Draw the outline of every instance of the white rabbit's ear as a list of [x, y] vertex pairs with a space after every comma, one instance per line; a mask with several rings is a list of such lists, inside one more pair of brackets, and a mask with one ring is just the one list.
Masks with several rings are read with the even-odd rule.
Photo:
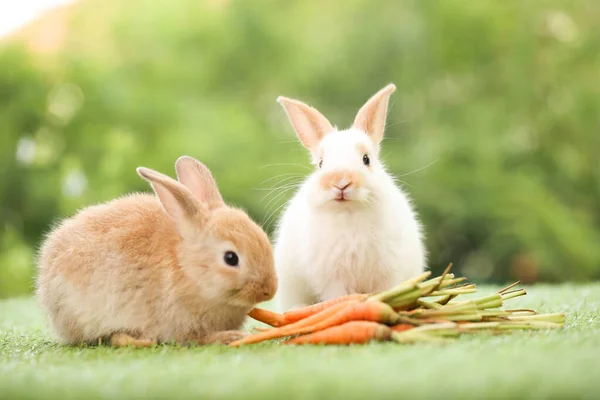
[[181, 234], [185, 234], [191, 231], [197, 224], [197, 218], [208, 212], [194, 197], [192, 193], [185, 186], [173, 179], [156, 171], [139, 166], [136, 170], [139, 175], [150, 183], [162, 206], [167, 213], [175, 222]]
[[353, 127], [367, 133], [372, 139], [374, 143], [379, 144], [383, 138], [386, 121], [389, 97], [396, 89], [395, 84], [389, 84], [378, 92], [367, 101], [359, 111], [354, 122]]
[[318, 144], [325, 135], [335, 129], [325, 117], [317, 110], [299, 101], [279, 96], [276, 101], [282, 105], [297, 135], [304, 146], [311, 151], [315, 151]]
[[198, 201], [205, 204], [211, 209], [221, 207], [225, 205], [215, 180], [210, 171], [204, 164], [188, 156], [182, 156], [176, 161], [175, 166], [179, 182], [188, 188]]

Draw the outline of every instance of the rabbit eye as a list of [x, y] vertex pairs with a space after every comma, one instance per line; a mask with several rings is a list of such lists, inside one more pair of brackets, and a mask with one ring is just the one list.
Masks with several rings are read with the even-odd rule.
[[226, 264], [233, 267], [237, 267], [239, 264], [239, 258], [237, 254], [235, 252], [231, 251], [227, 251], [224, 255], [224, 260]]
[[366, 153], [363, 157], [363, 163], [365, 166], [369, 166], [370, 164], [370, 159], [368, 155]]
[[322, 168], [323, 161], [322, 158], [319, 162], [318, 167], [321, 168]]

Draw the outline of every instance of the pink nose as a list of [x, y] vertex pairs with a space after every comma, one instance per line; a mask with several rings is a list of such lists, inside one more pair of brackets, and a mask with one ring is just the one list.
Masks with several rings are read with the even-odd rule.
[[343, 191], [352, 185], [352, 182], [348, 180], [344, 179], [343, 179], [332, 186], [334, 186], [336, 188], [341, 191]]

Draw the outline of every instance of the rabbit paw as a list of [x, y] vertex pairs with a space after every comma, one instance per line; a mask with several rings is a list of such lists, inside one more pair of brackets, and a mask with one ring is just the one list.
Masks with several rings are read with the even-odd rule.
[[135, 347], [150, 347], [157, 344], [157, 340], [143, 339], [137, 339], [127, 334], [123, 333], [117, 333], [111, 336], [110, 341], [111, 346], [118, 347], [124, 347], [128, 346]]
[[215, 334], [211, 335], [207, 338], [206, 343], [211, 344], [228, 344], [237, 340], [242, 339], [249, 335], [249, 332], [233, 330], [225, 331], [215, 333]]

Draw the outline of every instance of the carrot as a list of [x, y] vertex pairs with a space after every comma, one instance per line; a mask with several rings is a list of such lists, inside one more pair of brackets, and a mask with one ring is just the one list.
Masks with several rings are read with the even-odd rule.
[[391, 336], [391, 329], [385, 325], [369, 321], [351, 321], [344, 324], [332, 327], [319, 331], [291, 339], [284, 342], [281, 344], [292, 344], [296, 345], [311, 344], [330, 344], [341, 345], [360, 344], [368, 342], [372, 340], [381, 341], [389, 340]]
[[252, 338], [251, 343], [257, 343], [263, 341], [291, 335], [284, 332], [298, 330], [308, 326], [310, 326], [324, 319], [328, 318], [349, 305], [349, 303], [342, 303], [329, 307], [318, 313], [292, 324], [277, 328], [273, 328], [265, 330], [256, 334], [251, 335], [241, 340], [230, 343], [230, 346], [236, 347], [242, 344], [249, 344], [242, 340], [248, 340], [248, 338]]
[[309, 317], [318, 313], [330, 307], [338, 304], [364, 300], [368, 298], [369, 294], [351, 294], [319, 303], [299, 309], [289, 311], [282, 314], [259, 308], [253, 308], [248, 314], [248, 316], [256, 320], [264, 323], [273, 327], [282, 327]]
[[353, 304], [357, 303], [357, 301], [350, 301], [333, 305], [325, 309], [320, 312], [291, 324], [286, 325], [277, 329], [296, 329], [304, 327], [313, 325], [334, 315], [338, 312]]
[[272, 329], [252, 335], [246, 337], [240, 340], [230, 343], [230, 346], [237, 347], [242, 344], [250, 344], [292, 335], [309, 333], [321, 330], [351, 321], [370, 321], [383, 323], [392, 325], [398, 322], [398, 316], [390, 305], [380, 302], [373, 301], [371, 302], [358, 302], [353, 304], [343, 303], [331, 307], [317, 314], [293, 324], [279, 328]]
[[248, 316], [256, 320], [272, 326], [277, 327], [282, 326], [284, 321], [284, 316], [281, 314], [273, 312], [268, 310], [257, 308], [253, 308], [248, 314]]
[[395, 325], [391, 328], [393, 331], [400, 332], [415, 328], [415, 325], [413, 325], [406, 323], [401, 323], [396, 325]]
[[311, 316], [320, 312], [327, 308], [337, 304], [344, 303], [355, 300], [359, 301], [366, 300], [369, 296], [369, 294], [351, 294], [349, 295], [343, 296], [309, 306], [299, 309], [287, 311], [283, 315], [284, 318], [283, 325], [287, 325]]

